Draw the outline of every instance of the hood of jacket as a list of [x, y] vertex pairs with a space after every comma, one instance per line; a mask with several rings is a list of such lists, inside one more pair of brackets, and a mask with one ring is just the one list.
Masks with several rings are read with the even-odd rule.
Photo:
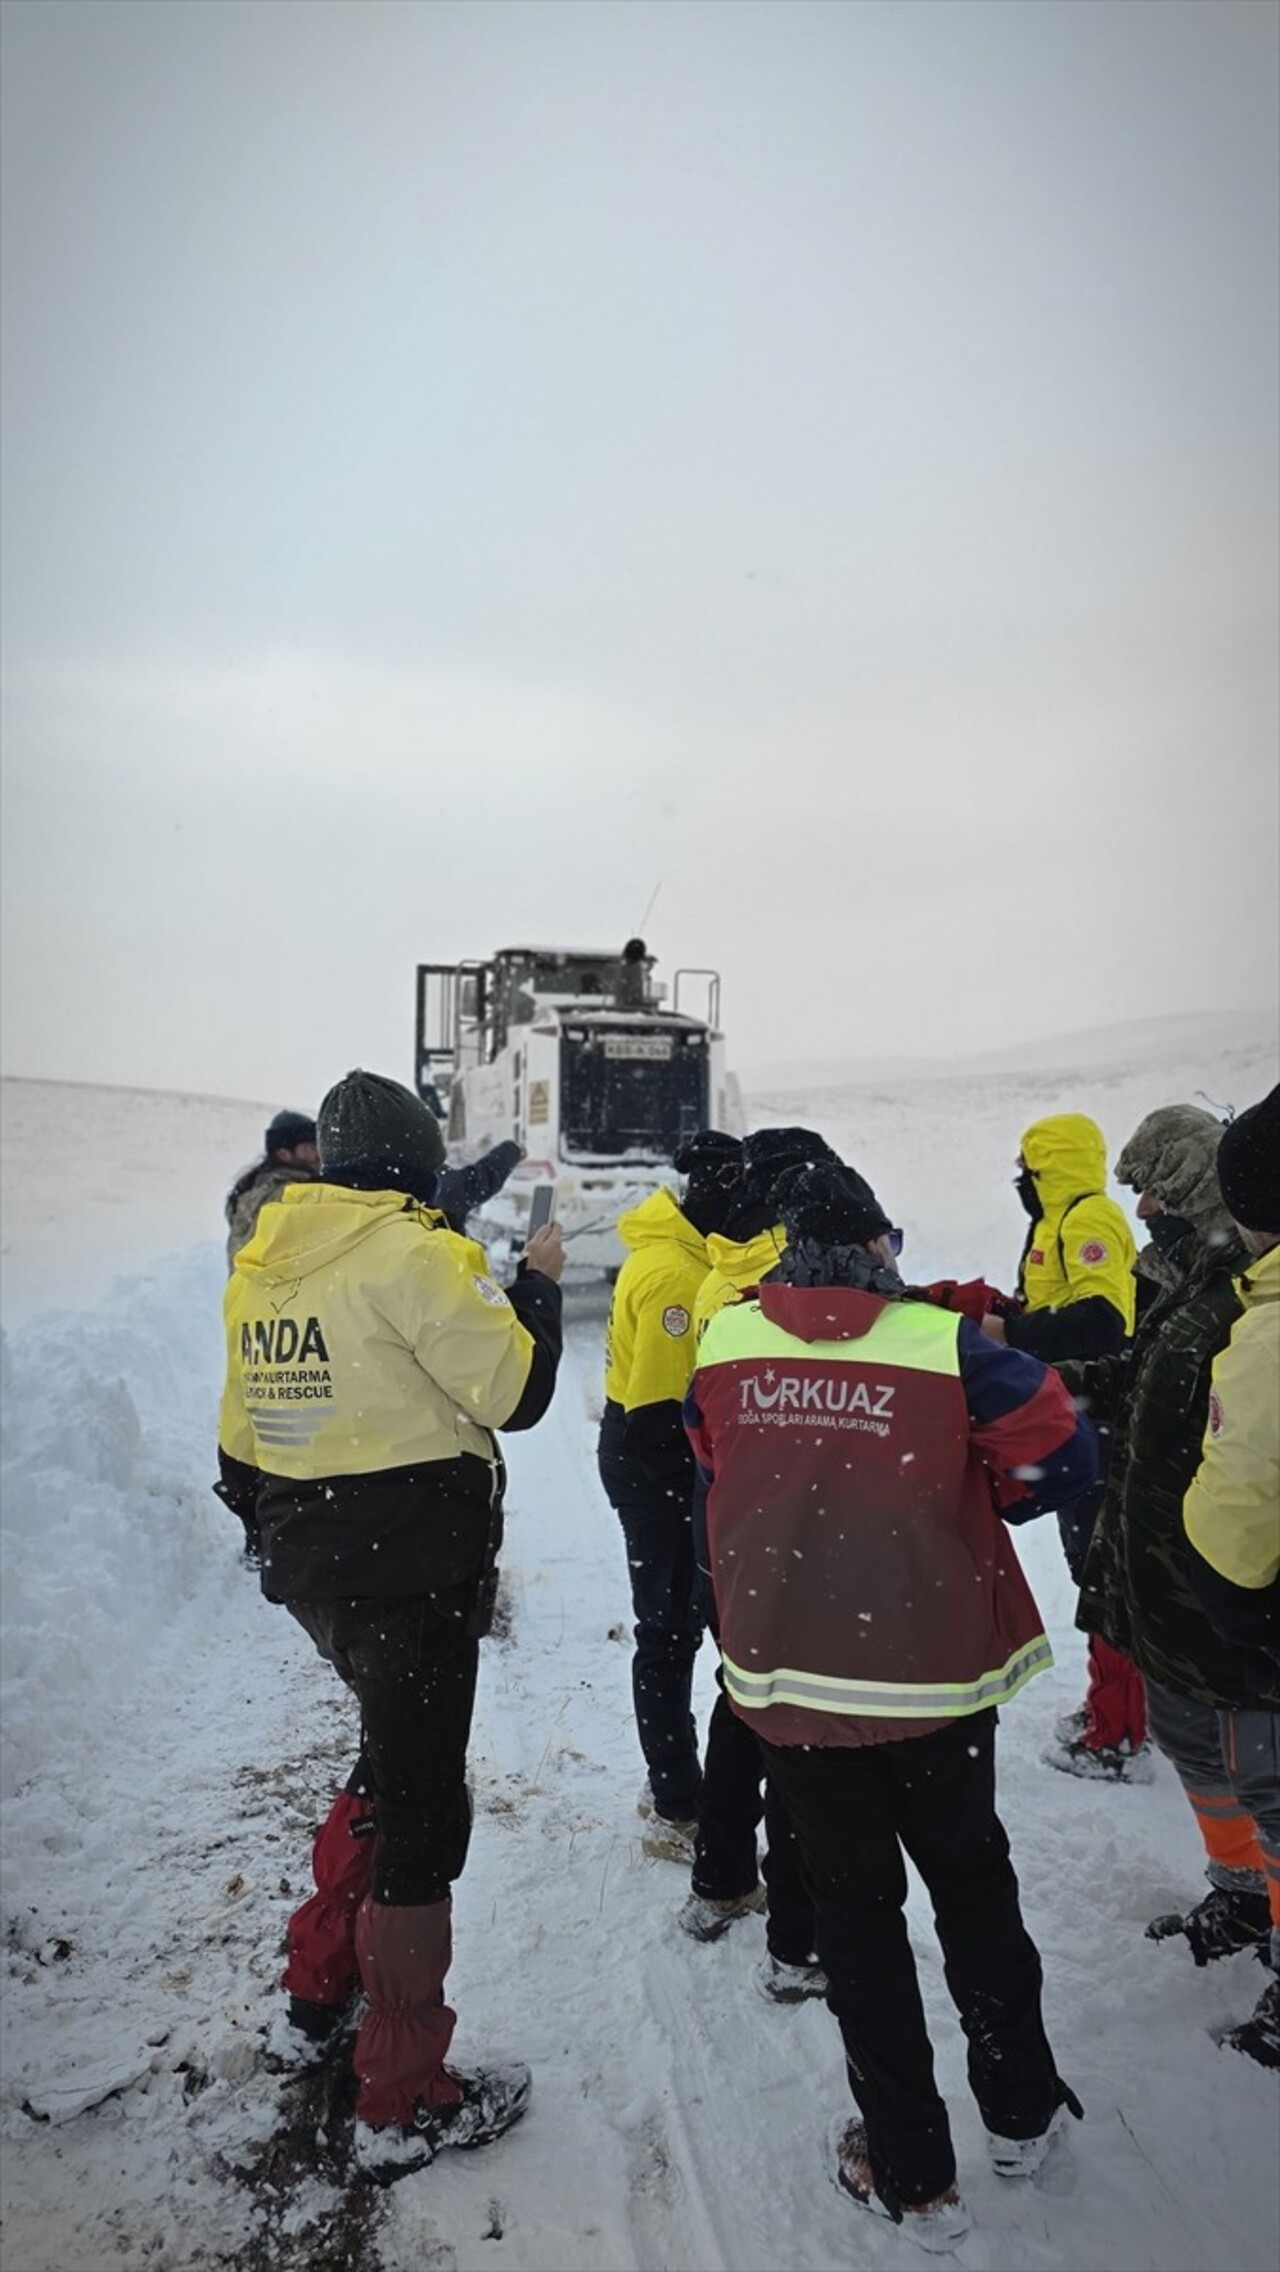
[[1270, 1249], [1261, 1257], [1249, 1256], [1239, 1275], [1240, 1295], [1247, 1310], [1280, 1300], [1280, 1245]]
[[[278, 1201], [263, 1208], [252, 1237], [238, 1252], [234, 1266], [241, 1274], [262, 1284], [291, 1283], [344, 1262], [364, 1241], [405, 1215], [428, 1228], [448, 1229], [445, 1217], [396, 1191], [358, 1191], [322, 1181], [290, 1185]], [[479, 1248], [469, 1241], [482, 1273], [487, 1275], [488, 1264]]]
[[707, 1241], [682, 1212], [673, 1193], [665, 1187], [650, 1194], [639, 1206], [620, 1217], [617, 1226], [619, 1237], [632, 1252], [661, 1243], [675, 1242], [691, 1256], [706, 1264], [708, 1252]]
[[719, 1233], [710, 1233], [705, 1242], [709, 1266], [738, 1290], [758, 1286], [766, 1274], [775, 1268], [786, 1244], [784, 1229], [780, 1225], [738, 1242]]
[[886, 1308], [891, 1297], [861, 1289], [841, 1286], [794, 1286], [767, 1280], [759, 1289], [760, 1311], [769, 1321], [804, 1343], [852, 1341], [863, 1337]]
[[1126, 1143], [1115, 1165], [1116, 1180], [1140, 1194], [1149, 1191], [1159, 1199], [1165, 1211], [1190, 1223], [1203, 1241], [1231, 1236], [1232, 1224], [1217, 1179], [1217, 1153], [1223, 1126], [1212, 1114], [1193, 1106], [1178, 1105], [1159, 1108], [1146, 1116]]
[[1083, 1114], [1059, 1114], [1042, 1119], [1028, 1126], [1021, 1139], [1021, 1155], [1035, 1180], [1043, 1209], [1050, 1215], [1071, 1201], [1088, 1193], [1106, 1193], [1107, 1171], [1105, 1138], [1097, 1123]]

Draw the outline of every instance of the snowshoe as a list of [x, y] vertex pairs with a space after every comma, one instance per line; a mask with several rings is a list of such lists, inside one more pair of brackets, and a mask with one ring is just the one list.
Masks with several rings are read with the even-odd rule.
[[429, 2165], [444, 2147], [472, 2151], [497, 2140], [524, 2115], [530, 2101], [532, 2080], [530, 2069], [520, 2062], [481, 2070], [445, 2070], [462, 2089], [462, 2098], [448, 2105], [416, 2108], [412, 2124], [375, 2125], [356, 2121], [353, 2156], [358, 2170], [369, 2181], [386, 2186]]
[[1080, 1736], [1068, 1742], [1055, 1742], [1046, 1747], [1041, 1756], [1045, 1763], [1081, 1779], [1138, 1785], [1152, 1783], [1156, 1777], [1150, 1746], [1147, 1742], [1135, 1750], [1126, 1738], [1117, 1746], [1092, 1747]]
[[761, 1995], [772, 2002], [788, 2005], [826, 1996], [828, 1986], [827, 1977], [817, 1962], [789, 1963], [768, 1952], [754, 1970], [754, 1982]]
[[766, 1895], [763, 1887], [758, 1885], [748, 1893], [734, 1899], [718, 1900], [690, 1893], [677, 1915], [677, 1922], [681, 1930], [697, 1941], [708, 1943], [719, 1939], [733, 1923], [744, 1916], [762, 1913], [766, 1907]]
[[1280, 1979], [1273, 1979], [1248, 2019], [1218, 2032], [1215, 2038], [1221, 2046], [1235, 2049], [1265, 2068], [1280, 2070]]
[[1186, 1913], [1170, 1912], [1152, 1919], [1145, 1929], [1147, 1937], [1159, 1941], [1179, 1936], [1186, 1938], [1197, 1967], [1203, 1967], [1218, 1958], [1255, 1947], [1265, 1957], [1270, 1942], [1270, 1916], [1268, 1898], [1264, 1891], [1213, 1885], [1207, 1894]]
[[831, 2141], [835, 2151], [830, 2171], [839, 2189], [860, 2208], [894, 2223], [924, 2251], [933, 2254], [950, 2253], [970, 2230], [971, 2220], [967, 2206], [954, 2184], [930, 2202], [915, 2207], [886, 2202], [876, 2190], [868, 2153], [865, 2126], [859, 2121], [839, 2121]]

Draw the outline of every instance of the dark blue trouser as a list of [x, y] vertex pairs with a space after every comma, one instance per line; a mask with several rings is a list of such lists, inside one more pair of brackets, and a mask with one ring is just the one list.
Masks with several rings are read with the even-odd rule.
[[656, 1813], [669, 1819], [690, 1820], [698, 1813], [702, 1780], [691, 1700], [694, 1665], [705, 1627], [698, 1601], [689, 1506], [636, 1475], [613, 1442], [607, 1415], [600, 1446], [600, 1471], [603, 1485], [623, 1527], [635, 1623], [635, 1650], [631, 1672], [638, 1738], [648, 1769]]
[[859, 1747], [763, 1747], [770, 1781], [776, 1781], [800, 1843], [804, 1878], [815, 1904], [818, 1954], [829, 1981], [828, 2002], [841, 2027], [852, 2093], [864, 2118], [873, 2172], [881, 2195], [910, 2207], [934, 2198], [955, 2180], [955, 2164], [946, 2109], [935, 2086], [932, 2054], [904, 1912], [907, 1884], [903, 1849], [915, 1864], [931, 1896], [948, 1986], [967, 2038], [969, 2082], [988, 2129], [1021, 2139], [1043, 2132], [1061, 2096], [1041, 2017], [1041, 1961], [1023, 1923], [1007, 1838], [995, 1810], [995, 1712], [964, 1718], [933, 1734]]
[[762, 1747], [749, 1724], [732, 1709], [723, 1692], [722, 1674], [717, 1670], [718, 1693], [708, 1729], [698, 1835], [691, 1881], [694, 1893], [713, 1900], [733, 1900], [751, 1891], [757, 1884], [757, 1827], [764, 1820], [766, 1847], [763, 1871], [768, 1897], [767, 1946], [779, 1962], [798, 1965], [815, 1961], [815, 1922], [812, 1904], [802, 1882], [799, 1845], [778, 1791], [766, 1778]]

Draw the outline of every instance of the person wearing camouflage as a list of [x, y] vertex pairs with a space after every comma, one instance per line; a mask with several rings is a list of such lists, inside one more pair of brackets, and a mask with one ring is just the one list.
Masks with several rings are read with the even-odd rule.
[[1140, 1193], [1137, 1213], [1150, 1237], [1136, 1267], [1149, 1292], [1130, 1352], [1059, 1364], [1065, 1383], [1112, 1436], [1105, 1495], [1086, 1560], [1076, 1623], [1132, 1660], [1146, 1679], [1150, 1733], [1183, 1782], [1204, 1843], [1210, 1891], [1186, 1913], [1158, 1917], [1147, 1929], [1153, 1939], [1185, 1936], [1197, 1964], [1267, 1940], [1269, 1917], [1263, 1862], [1248, 1804], [1247, 1741], [1223, 1745], [1223, 1717], [1229, 1715], [1237, 1737], [1246, 1737], [1251, 1718], [1277, 1709], [1280, 1677], [1260, 1687], [1257, 1661], [1216, 1634], [1193, 1589], [1181, 1507], [1201, 1458], [1214, 1356], [1224, 1347], [1242, 1307], [1233, 1277], [1248, 1257], [1222, 1199], [1215, 1169], [1221, 1125], [1207, 1112], [1179, 1104], [1148, 1114], [1125, 1146], [1116, 1167], [1117, 1179]]

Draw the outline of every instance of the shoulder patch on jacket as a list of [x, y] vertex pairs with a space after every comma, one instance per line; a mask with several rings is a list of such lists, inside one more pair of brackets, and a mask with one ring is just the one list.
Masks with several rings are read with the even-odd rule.
[[690, 1312], [681, 1304], [672, 1304], [665, 1308], [662, 1315], [662, 1322], [664, 1330], [673, 1337], [681, 1337], [688, 1331], [690, 1323]]
[[1208, 1427], [1209, 1435], [1215, 1438], [1220, 1435], [1224, 1424], [1224, 1411], [1221, 1397], [1217, 1387], [1212, 1387], [1210, 1391], [1208, 1414]]
[[507, 1294], [490, 1278], [476, 1274], [472, 1279], [477, 1291], [483, 1300], [493, 1306], [506, 1306], [508, 1302]]
[[1079, 1260], [1088, 1265], [1098, 1265], [1108, 1258], [1109, 1249], [1103, 1241], [1094, 1238], [1084, 1241], [1079, 1250]]

